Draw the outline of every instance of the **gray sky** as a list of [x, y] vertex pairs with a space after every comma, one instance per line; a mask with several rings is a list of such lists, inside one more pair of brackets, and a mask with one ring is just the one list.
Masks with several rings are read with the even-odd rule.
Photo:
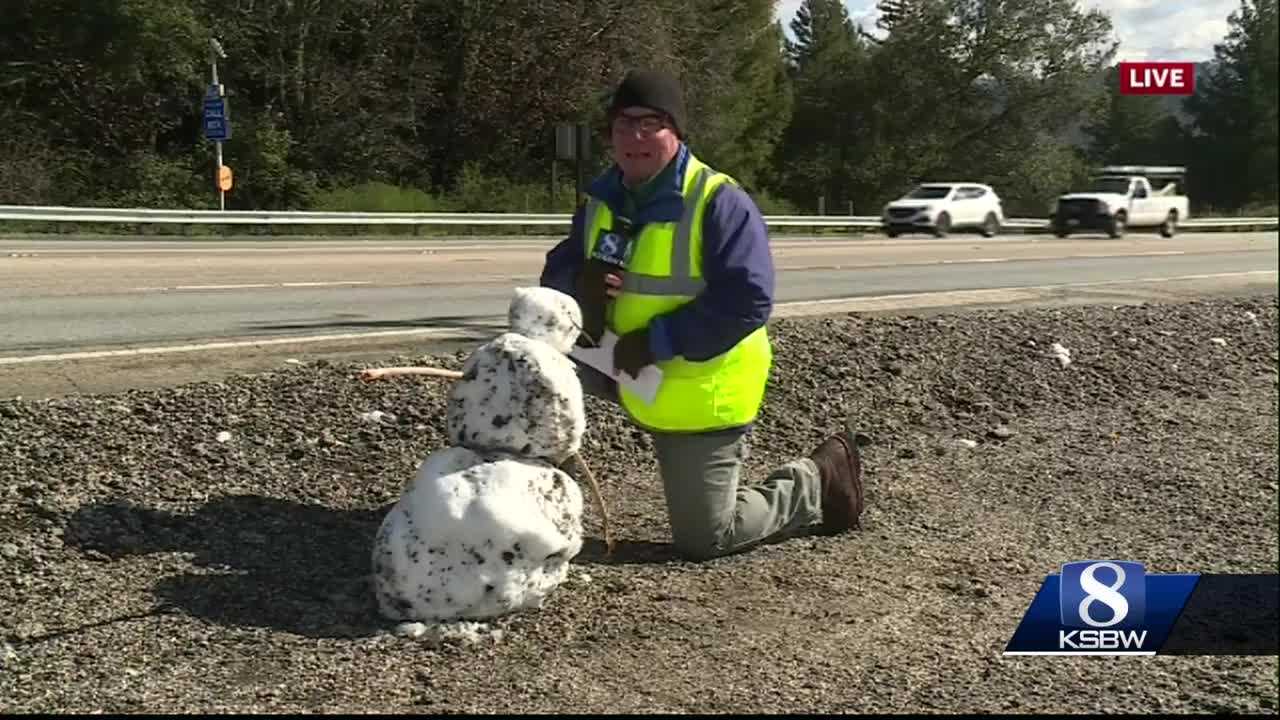
[[[1206, 61], [1213, 58], [1213, 46], [1224, 38], [1227, 31], [1227, 16], [1239, 6], [1239, 0], [1109, 0], [1105, 2], [1083, 0], [1082, 4], [1088, 8], [1101, 7], [1110, 13], [1116, 38], [1120, 44], [1116, 60]], [[870, 32], [876, 32], [874, 24], [878, 14], [874, 0], [845, 0], [852, 19]], [[778, 5], [778, 15], [789, 33], [789, 24], [802, 0], [782, 0]]]

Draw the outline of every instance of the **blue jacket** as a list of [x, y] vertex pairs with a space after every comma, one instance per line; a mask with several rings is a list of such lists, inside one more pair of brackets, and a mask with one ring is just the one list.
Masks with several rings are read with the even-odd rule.
[[[657, 361], [679, 356], [692, 361], [703, 361], [721, 354], [767, 322], [772, 310], [775, 287], [774, 269], [766, 225], [758, 208], [748, 194], [738, 186], [725, 183], [717, 188], [704, 214], [702, 272], [707, 287], [697, 298], [669, 313], [655, 318], [650, 325], [650, 348]], [[574, 213], [570, 235], [547, 253], [540, 284], [575, 296], [575, 277], [584, 264], [583, 207]], [[668, 185], [658, 187], [636, 211], [632, 223], [637, 233], [647, 222], [678, 222], [685, 208], [681, 190], [690, 151], [683, 144], [673, 162], [677, 165]], [[614, 166], [593, 181], [587, 192], [605, 202], [615, 214], [623, 214], [626, 191], [621, 182], [621, 172]]]

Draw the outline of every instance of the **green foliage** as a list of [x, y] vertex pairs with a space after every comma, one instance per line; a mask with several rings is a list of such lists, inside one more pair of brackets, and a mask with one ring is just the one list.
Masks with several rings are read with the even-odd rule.
[[[734, 0], [730, 2], [694, 3], [687, 7], [697, 9], [706, 4], [701, 30], [684, 43], [688, 58], [682, 71], [689, 89], [690, 143], [701, 158], [744, 183], [757, 184], [768, 174], [773, 152], [791, 117], [792, 103], [783, 53], [785, 38], [780, 24], [773, 19], [773, 0]], [[692, 17], [687, 22], [698, 28], [700, 18]]]
[[[321, 173], [296, 160], [297, 145], [290, 130], [279, 125], [263, 112], [246, 118], [239, 131], [244, 137], [241, 143], [229, 143], [224, 153], [224, 163], [232, 167], [237, 177], [236, 184], [239, 189], [233, 190], [231, 204], [237, 208], [270, 207], [284, 209], [301, 209], [311, 204], [313, 195], [319, 190]], [[345, 179], [338, 175], [335, 180]]]
[[27, 135], [9, 136], [0, 141], [0, 204], [56, 204], [58, 175], [72, 170], [74, 160], [59, 154], [38, 132]]
[[485, 171], [477, 163], [468, 163], [463, 166], [458, 182], [451, 196], [454, 208], [459, 212], [571, 212], [574, 206], [575, 194], [572, 178], [566, 184], [561, 177], [557, 188], [555, 205], [551, 201], [551, 188], [549, 183], [537, 183], [523, 182]]
[[422, 190], [395, 186], [380, 182], [368, 182], [353, 187], [339, 188], [318, 192], [313, 198], [311, 209], [318, 211], [337, 212], [362, 212], [415, 213], [442, 212], [450, 210], [445, 201]]
[[764, 190], [750, 193], [751, 197], [763, 215], [794, 215], [803, 214], [795, 204], [784, 198], [772, 194]]
[[134, 151], [162, 150], [182, 123], [190, 92], [197, 88], [201, 36], [189, 3], [166, 0], [94, 0], [9, 0], [4, 7], [5, 28], [0, 38], [0, 102], [15, 110], [11, 117], [40, 127], [55, 144], [91, 149], [97, 157], [126, 157]]
[[1054, 200], [1058, 195], [1080, 189], [1088, 179], [1090, 165], [1083, 153], [1045, 136], [1041, 136], [1020, 147], [1004, 147], [989, 159], [989, 181], [1000, 196], [1006, 216], [1041, 218], [1046, 217]]
[[[881, 27], [887, 34], [873, 56], [872, 84], [865, 94], [873, 100], [874, 162], [889, 186], [943, 177], [962, 177], [994, 183], [1011, 163], [1002, 159], [1043, 147], [1046, 136], [1063, 145], [1062, 135], [1100, 90], [1094, 80], [1114, 55], [1108, 18], [1099, 11], [1081, 11], [1072, 0], [1026, 0], [1022, 2], [989, 2], [985, 0], [899, 0], [882, 4]], [[1051, 157], [1069, 157], [1056, 151]]]
[[103, 184], [97, 198], [98, 204], [138, 208], [215, 207], [212, 180], [212, 166], [207, 170], [210, 181], [203, 188], [197, 180], [199, 176], [190, 158], [177, 157], [167, 158], [151, 151], [136, 151], [128, 156], [119, 166], [101, 169], [101, 178], [119, 177], [124, 184]]
[[1215, 63], [1198, 79], [1199, 91], [1185, 104], [1193, 119], [1192, 169], [1195, 177], [1194, 184], [1203, 194], [1198, 200], [1208, 205], [1220, 207], [1238, 207], [1247, 203], [1275, 203], [1277, 196], [1277, 136], [1280, 132], [1277, 120], [1277, 7], [1275, 0], [1242, 0], [1240, 7], [1228, 17], [1229, 33], [1215, 49]]
[[[1118, 96], [1109, 17], [1071, 0], [881, 0], [877, 28], [855, 27], [843, 0], [804, 0], [786, 38], [773, 0], [545, 0], [539, 3], [354, 0], [7, 0], [0, 44], [0, 203], [215, 208], [213, 146], [201, 134], [200, 101], [210, 80], [209, 34], [215, 33], [229, 54], [217, 64], [230, 101], [233, 138], [224, 146], [224, 160], [236, 173], [229, 209], [320, 208], [569, 212], [575, 203], [573, 162], [558, 161], [552, 193], [553, 129], [559, 123], [583, 122], [600, 131], [604, 101], [625, 70], [640, 64], [678, 72], [687, 90], [689, 141], [696, 153], [749, 188], [766, 214], [826, 212], [871, 214], [919, 180], [966, 179], [994, 184], [1011, 214], [1040, 216], [1054, 195], [1079, 183], [1092, 163], [1189, 164], [1193, 203], [1227, 213], [1277, 202], [1277, 1], [1242, 0], [1182, 119], [1166, 101]], [[598, 133], [583, 168], [588, 180], [608, 164], [608, 150]]]
[[1170, 111], [1165, 96], [1120, 95], [1118, 68], [1109, 68], [1104, 76], [1108, 91], [1094, 111], [1092, 121], [1084, 129], [1090, 140], [1088, 156], [1096, 164], [1179, 165], [1188, 162], [1188, 139], [1181, 123]]
[[823, 195], [829, 206], [842, 204], [853, 195], [861, 195], [865, 187], [858, 179], [870, 145], [865, 105], [849, 101], [858, 96], [870, 81], [868, 51], [855, 29], [842, 0], [804, 0], [791, 26], [797, 41], [787, 44], [788, 60], [793, 83], [794, 103], [793, 115], [776, 156], [782, 193], [801, 207], [810, 206], [816, 196]]

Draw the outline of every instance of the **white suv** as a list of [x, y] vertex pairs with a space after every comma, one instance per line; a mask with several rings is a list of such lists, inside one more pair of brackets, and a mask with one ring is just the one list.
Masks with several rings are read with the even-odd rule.
[[888, 203], [882, 213], [883, 228], [890, 238], [906, 232], [926, 230], [938, 237], [943, 237], [951, 230], [959, 228], [979, 229], [984, 237], [992, 237], [998, 233], [1004, 220], [1001, 200], [989, 185], [975, 183], [927, 183], [918, 186], [901, 199]]

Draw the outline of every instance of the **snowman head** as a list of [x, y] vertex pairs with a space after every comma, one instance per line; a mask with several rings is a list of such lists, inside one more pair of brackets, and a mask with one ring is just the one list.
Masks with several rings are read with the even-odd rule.
[[508, 321], [511, 332], [546, 343], [562, 353], [569, 353], [577, 340], [582, 324], [582, 312], [574, 297], [553, 289], [544, 287], [516, 288], [508, 313]]
[[451, 444], [483, 453], [500, 452], [530, 458], [541, 458], [557, 463], [580, 449], [585, 429], [585, 412], [582, 388], [572, 361], [566, 355], [576, 341], [581, 323], [581, 311], [574, 298], [550, 288], [518, 288], [508, 311], [510, 330], [477, 349], [462, 366], [463, 378], [452, 385], [448, 400], [447, 429]]

